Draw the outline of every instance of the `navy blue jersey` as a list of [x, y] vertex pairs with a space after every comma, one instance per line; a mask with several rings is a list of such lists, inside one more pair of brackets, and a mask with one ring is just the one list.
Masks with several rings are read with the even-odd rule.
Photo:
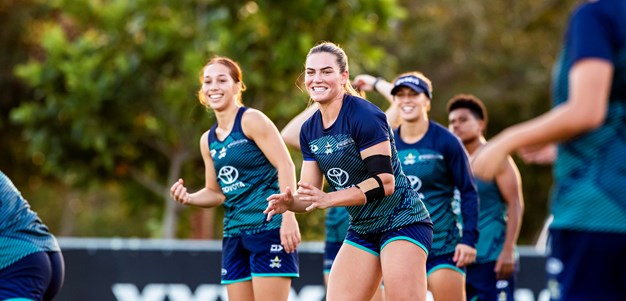
[[38, 252], [61, 251], [55, 238], [48, 230], [47, 226], [44, 225], [36, 213], [30, 209], [30, 206], [8, 177], [0, 171], [0, 270], [29, 255]]
[[553, 77], [553, 98], [556, 106], [569, 99], [569, 71], [574, 64], [582, 59], [595, 58], [608, 61], [613, 65], [614, 70], [607, 114], [604, 124], [595, 130], [578, 136], [560, 145], [554, 172], [555, 184], [553, 191], [552, 211], [554, 215], [553, 228], [573, 230], [626, 233], [626, 165], [626, 0], [602, 0], [583, 4], [573, 13], [566, 35], [563, 49], [555, 66]]
[[421, 221], [429, 221], [429, 215], [424, 205], [415, 191], [410, 188], [410, 183], [402, 171], [395, 147], [391, 130], [388, 124], [384, 113], [376, 106], [364, 99], [346, 94], [336, 121], [329, 128], [324, 129], [320, 111], [315, 112], [302, 126], [300, 137], [300, 142], [304, 160], [317, 162], [328, 183], [332, 190], [340, 190], [349, 188], [369, 178], [366, 166], [360, 154], [361, 151], [384, 141], [391, 141], [391, 157], [395, 181], [395, 192], [391, 195], [380, 199], [372, 200], [361, 206], [353, 206], [347, 207], [351, 219], [350, 225], [356, 232], [361, 234], [378, 233]]
[[480, 199], [480, 204], [478, 228], [480, 234], [476, 248], [477, 252], [476, 263], [483, 263], [497, 260], [502, 250], [506, 237], [506, 220], [508, 207], [495, 181], [483, 181], [480, 179], [476, 179], [477, 186]]
[[208, 136], [208, 141], [211, 155], [213, 160], [218, 182], [226, 199], [224, 203], [225, 210], [224, 223], [224, 237], [239, 236], [243, 234], [252, 234], [272, 229], [279, 228], [282, 220], [282, 215], [275, 215], [270, 222], [266, 222], [266, 217], [263, 212], [267, 206], [267, 198], [273, 194], [280, 193], [278, 182], [278, 172], [254, 142], [246, 137], [241, 128], [241, 119], [247, 107], [242, 107], [238, 110], [231, 133], [221, 142], [216, 136], [215, 131], [217, 123], [213, 125]]
[[[463, 146], [456, 136], [451, 133], [444, 127], [430, 120], [427, 132], [418, 142], [410, 144], [404, 142], [401, 138], [400, 134], [402, 126], [394, 131], [396, 145], [403, 172], [407, 175], [413, 189], [420, 193], [433, 222], [433, 242], [430, 254], [435, 256], [454, 252], [456, 245], [460, 242], [474, 247], [477, 241], [478, 199], [477, 193], [469, 165], [468, 159]], [[455, 187], [460, 193], [460, 203], [463, 226], [462, 238], [457, 223], [457, 218], [453, 206]]]

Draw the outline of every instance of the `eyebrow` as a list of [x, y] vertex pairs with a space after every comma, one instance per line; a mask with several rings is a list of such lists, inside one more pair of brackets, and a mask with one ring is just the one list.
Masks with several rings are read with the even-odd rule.
[[[329, 66], [321, 68], [318, 70], [325, 70], [329, 69], [333, 70], [333, 67], [332, 66]], [[313, 68], [307, 67], [306, 70], [315, 70], [315, 68]]]
[[[215, 77], [218, 78], [222, 76], [229, 76], [225, 74], [219, 74]], [[206, 75], [204, 76], [205, 80], [206, 78], [210, 78], [210, 76]]]

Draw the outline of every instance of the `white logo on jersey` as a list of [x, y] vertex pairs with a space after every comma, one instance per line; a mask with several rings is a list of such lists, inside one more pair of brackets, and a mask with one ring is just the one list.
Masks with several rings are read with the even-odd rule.
[[226, 149], [225, 147], [221, 149], [219, 154], [218, 159], [224, 158], [226, 155]]
[[223, 276], [227, 274], [227, 270], [223, 268], [221, 270], [221, 275]]
[[231, 166], [224, 166], [219, 170], [218, 175], [219, 179], [225, 184], [228, 185], [233, 183], [237, 180], [238, 176], [238, 170], [235, 168]]
[[327, 142], [326, 147], [325, 154], [331, 154], [333, 152], [332, 149], [332, 145], [329, 145], [331, 144]]
[[274, 253], [281, 252], [283, 250], [283, 246], [279, 244], [272, 244], [270, 249], [270, 253]]
[[421, 189], [422, 184], [421, 180], [417, 176], [411, 175], [407, 175], [408, 180], [409, 179], [412, 190], [413, 188], [415, 191], [419, 191], [420, 187]]
[[404, 157], [404, 161], [403, 164], [406, 165], [411, 165], [415, 163], [415, 161], [416, 157], [411, 153], [408, 154], [408, 155]]
[[215, 157], [216, 153], [216, 150], [215, 149], [211, 149], [210, 152], [211, 157]]
[[318, 151], [319, 147], [316, 145], [311, 145], [310, 148], [311, 152], [315, 153], [316, 152]]
[[326, 177], [331, 181], [337, 185], [341, 187], [343, 187], [347, 182], [349, 178], [349, 176], [347, 172], [339, 168], [331, 168], [331, 169], [327, 171]]
[[282, 266], [281, 263], [282, 260], [277, 256], [273, 259], [270, 259], [270, 263], [271, 262], [269, 266], [271, 268], [280, 268]]

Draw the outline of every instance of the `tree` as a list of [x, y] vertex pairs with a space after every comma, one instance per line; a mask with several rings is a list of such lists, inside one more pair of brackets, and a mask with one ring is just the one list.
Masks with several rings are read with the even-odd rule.
[[50, 18], [32, 24], [42, 54], [17, 67], [16, 74], [32, 88], [34, 97], [25, 101], [11, 113], [12, 122], [25, 128], [23, 135], [31, 153], [41, 154], [44, 170], [72, 187], [87, 187], [91, 182], [113, 181], [121, 185], [138, 185], [153, 193], [161, 202], [134, 199], [130, 195], [128, 201], [164, 208], [160, 237], [171, 238], [175, 236], [179, 206], [169, 198], [169, 186], [183, 174], [191, 185], [202, 185], [202, 164], [199, 158], [198, 139], [213, 119], [197, 101], [198, 77], [202, 65], [213, 54], [226, 55], [239, 61], [244, 69], [244, 80], [250, 89], [243, 95], [247, 105], [263, 110], [280, 126], [305, 106], [305, 97], [294, 86], [308, 50], [315, 42], [328, 39], [360, 51], [352, 56], [359, 65], [371, 65], [385, 55], [381, 48], [368, 44], [369, 39], [386, 32], [390, 21], [403, 13], [392, 0], [382, 1], [230, 1], [226, 4], [211, 0], [111, 1], [77, 0], [57, 0], [39, 3], [54, 12]]

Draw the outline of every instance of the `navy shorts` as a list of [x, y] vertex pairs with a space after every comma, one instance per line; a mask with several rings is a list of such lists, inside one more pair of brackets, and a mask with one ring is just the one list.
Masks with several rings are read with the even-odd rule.
[[41, 300], [46, 301], [51, 300], [56, 296], [63, 284], [64, 276], [64, 261], [61, 252], [38, 252], [29, 255], [21, 259], [5, 268], [0, 270], [0, 300], [14, 299], [19, 300]]
[[324, 274], [329, 274], [333, 263], [343, 242], [330, 242], [326, 241], [325, 244], [324, 249], [324, 253], [323, 270]]
[[[467, 267], [466, 284], [466, 288], [467, 300], [494, 301], [514, 301], [515, 277], [516, 273], [514, 272], [508, 279], [498, 280], [496, 279], [495, 266], [497, 261], [491, 261], [489, 262], [473, 264]], [[516, 268], [519, 266], [516, 262]]]
[[405, 240], [415, 244], [421, 248], [428, 254], [432, 243], [432, 224], [428, 223], [417, 222], [381, 233], [365, 234], [359, 234], [351, 228], [349, 228], [344, 243], [348, 244], [372, 254], [376, 256], [380, 256], [380, 251], [390, 242], [398, 240]]
[[222, 268], [221, 284], [228, 284], [252, 280], [253, 277], [299, 277], [298, 256], [296, 251], [290, 254], [286, 253], [280, 241], [280, 229], [274, 229], [255, 234], [232, 237], [223, 237]]
[[550, 293], [551, 300], [555, 301], [576, 300], [624, 300], [626, 283], [626, 269], [624, 263], [624, 257], [626, 253], [626, 233], [611, 233], [550, 229], [551, 253], [546, 262], [546, 270], [548, 274], [548, 289]]
[[461, 275], [465, 275], [465, 268], [461, 268], [457, 267], [455, 262], [453, 261], [454, 253], [450, 253], [441, 255], [432, 256], [432, 254], [428, 256], [426, 266], [427, 276], [429, 276], [435, 271], [441, 269], [450, 269], [455, 271], [461, 274]]

